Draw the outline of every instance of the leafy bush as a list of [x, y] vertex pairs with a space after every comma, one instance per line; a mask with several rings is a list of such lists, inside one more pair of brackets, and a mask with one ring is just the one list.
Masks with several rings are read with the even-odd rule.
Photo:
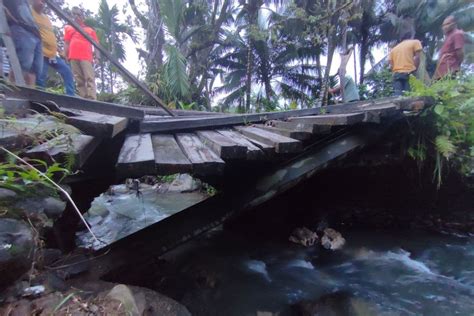
[[435, 81], [431, 86], [427, 86], [422, 82], [413, 77], [409, 78], [412, 89], [410, 96], [424, 96], [433, 97], [435, 101], [435, 106], [424, 110], [420, 116], [421, 121], [416, 130], [418, 137], [413, 143], [408, 153], [413, 158], [419, 161], [425, 160], [428, 155], [432, 154], [436, 162], [434, 173], [439, 187], [441, 183], [444, 166], [451, 166], [464, 175], [471, 174], [474, 170], [474, 75], [460, 78]]
[[[58, 190], [54, 186], [43, 177], [38, 170], [29, 167], [29, 166], [19, 163], [15, 160], [11, 160], [10, 162], [0, 164], [0, 187], [9, 189], [23, 193], [31, 193], [31, 189], [36, 187], [38, 185], [44, 186], [54, 191]], [[51, 179], [57, 178], [60, 183], [65, 177], [71, 173], [68, 169], [64, 168], [58, 163], [54, 163], [48, 166], [47, 163], [41, 160], [31, 159], [27, 162], [39, 169], [44, 170], [44, 175]]]

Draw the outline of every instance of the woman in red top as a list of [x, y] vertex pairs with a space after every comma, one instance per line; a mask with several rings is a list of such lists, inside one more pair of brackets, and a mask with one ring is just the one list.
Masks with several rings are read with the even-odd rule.
[[[95, 74], [93, 64], [93, 47], [73, 26], [67, 25], [65, 28], [64, 41], [65, 39], [65, 52], [66, 56], [70, 62], [75, 79], [79, 94], [81, 97], [96, 100], [96, 91]], [[84, 23], [84, 15], [80, 8], [74, 7], [72, 10], [72, 14], [75, 20], [91, 38], [98, 42], [98, 39], [95, 31]]]

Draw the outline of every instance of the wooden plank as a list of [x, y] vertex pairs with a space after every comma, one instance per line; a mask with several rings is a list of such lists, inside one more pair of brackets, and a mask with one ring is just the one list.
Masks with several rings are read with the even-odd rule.
[[365, 117], [364, 118], [364, 122], [379, 123], [380, 123], [383, 118], [387, 117], [396, 113], [400, 112], [399, 106], [395, 104], [388, 104], [384, 105], [376, 105], [365, 109], [362, 113], [364, 113]]
[[[230, 139], [234, 142], [242, 146], [246, 146], [246, 156], [247, 160], [260, 160], [264, 158], [264, 153], [259, 147], [255, 145], [250, 141], [243, 135], [235, 131], [231, 130], [217, 130], [217, 132]], [[268, 147], [272, 149], [274, 148], [272, 147]]]
[[280, 128], [264, 125], [262, 125], [258, 124], [260, 125], [255, 125], [255, 127], [269, 131], [276, 134], [295, 139], [302, 141], [309, 139], [312, 135], [313, 134], [308, 132], [302, 131], [292, 130], [290, 129]]
[[247, 154], [247, 148], [241, 145], [234, 142], [230, 139], [223, 135], [215, 131], [199, 131], [195, 133], [200, 137], [200, 138], [203, 143], [214, 151], [217, 155], [223, 159], [245, 159]]
[[166, 175], [178, 173], [192, 173], [192, 163], [188, 160], [183, 151], [179, 146], [174, 136], [172, 135], [160, 135], [152, 135], [152, 141], [156, 167], [157, 173], [161, 175]]
[[127, 136], [121, 150], [116, 167], [120, 177], [138, 177], [146, 175], [152, 175], [156, 173], [155, 166], [155, 159], [153, 147], [150, 134], [141, 134], [137, 135], [131, 135]]
[[297, 110], [289, 111], [252, 114], [226, 115], [213, 117], [197, 118], [185, 118], [175, 119], [177, 118], [162, 120], [142, 121], [140, 124], [140, 132], [175, 132], [199, 129], [205, 129], [226, 127], [236, 125], [242, 125], [252, 123], [262, 123], [269, 120], [275, 120], [286, 119], [293, 116], [316, 115], [321, 113], [321, 108], [313, 108], [311, 109]]
[[26, 156], [41, 159], [47, 161], [65, 161], [67, 155], [73, 155], [74, 159], [74, 166], [78, 168], [82, 167], [90, 156], [100, 143], [100, 139], [89, 135], [76, 134], [71, 136], [71, 139], [63, 135], [57, 137], [33, 148], [26, 152]]
[[347, 114], [333, 114], [313, 116], [297, 117], [292, 117], [287, 120], [294, 122], [312, 124], [319, 125], [340, 126], [351, 125], [362, 122], [366, 116], [362, 113], [351, 113]]
[[[219, 117], [170, 119], [157, 121], [154, 120], [141, 122], [140, 129], [143, 132], [172, 132], [199, 129], [206, 129], [226, 127], [237, 125], [243, 125], [251, 123], [262, 123], [271, 120], [285, 120], [291, 117], [314, 116], [329, 114], [341, 114], [361, 111], [366, 107], [381, 104], [395, 103], [403, 101], [393, 101], [393, 98], [388, 98], [384, 99], [364, 101], [324, 107], [325, 108], [312, 108], [308, 109], [287, 111], [252, 114], [228, 115], [223, 115]], [[403, 100], [405, 105], [408, 101]]]
[[13, 115], [16, 117], [24, 117], [28, 114], [32, 107], [30, 101], [21, 99], [9, 98], [7, 98], [1, 101], [1, 107], [4, 111], [4, 115]]
[[197, 135], [191, 133], [189, 134], [177, 134], [176, 137], [178, 143], [181, 147], [189, 160], [193, 165], [193, 172], [199, 175], [207, 176], [212, 175], [218, 175], [223, 173], [225, 164], [223, 160], [215, 153], [211, 149], [204, 145]]
[[72, 125], [79, 129], [86, 134], [108, 138], [112, 138], [119, 134], [127, 128], [129, 120], [126, 118], [108, 115], [104, 115], [91, 112], [81, 111], [77, 111], [78, 116], [71, 116], [67, 119], [67, 123]]
[[267, 121], [267, 125], [279, 128], [289, 129], [297, 131], [301, 131], [306, 132], [313, 134], [326, 134], [330, 133], [331, 129], [331, 126], [323, 125], [309, 124], [305, 123], [293, 122], [281, 121], [277, 120]]
[[301, 142], [297, 140], [283, 136], [264, 130], [255, 127], [250, 126], [246, 127], [235, 127], [240, 133], [265, 144], [275, 147], [276, 153], [294, 153], [301, 152], [303, 149]]
[[37, 90], [25, 87], [17, 87], [17, 88], [5, 91], [5, 95], [8, 97], [24, 99], [41, 103], [42, 102], [51, 101], [63, 108], [80, 110], [93, 112], [101, 114], [123, 117], [140, 120], [144, 118], [144, 111], [138, 108], [99, 101], [91, 100], [63, 95], [54, 94], [39, 90]]

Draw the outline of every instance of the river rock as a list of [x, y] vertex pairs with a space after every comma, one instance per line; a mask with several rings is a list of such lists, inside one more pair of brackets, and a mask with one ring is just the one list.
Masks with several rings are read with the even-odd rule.
[[48, 197], [43, 200], [43, 206], [44, 212], [49, 218], [54, 219], [59, 218], [62, 214], [66, 208], [66, 202], [63, 201], [52, 197]]
[[[177, 302], [167, 297], [156, 292], [142, 287], [130, 286], [121, 284], [115, 285], [112, 289], [101, 292], [97, 295], [99, 302], [106, 302], [105, 306], [113, 302], [120, 302], [119, 306], [123, 306], [121, 312], [124, 312], [128, 315], [149, 315], [172, 316], [189, 316], [191, 315], [185, 307]], [[101, 287], [106, 283], [102, 282], [98, 285]]]
[[4, 288], [17, 279], [31, 268], [32, 260], [32, 255], [35, 245], [33, 235], [29, 227], [25, 224], [17, 220], [11, 219], [0, 219], [0, 289]]
[[3, 188], [0, 188], [0, 200], [2, 200], [13, 199], [17, 197], [17, 193], [11, 190]]
[[298, 316], [337, 316], [342, 315], [365, 316], [377, 315], [375, 307], [360, 299], [353, 297], [348, 293], [344, 292], [335, 292], [323, 296], [315, 300], [305, 301], [300, 302], [292, 306], [293, 315]]
[[189, 192], [193, 192], [198, 190], [201, 188], [201, 184], [200, 180], [196, 179], [194, 179], [191, 175], [187, 174], [179, 174], [175, 179], [169, 186], [168, 188], [168, 192], [180, 192], [184, 193]]
[[318, 234], [305, 227], [301, 227], [303, 228], [296, 228], [292, 233], [289, 238], [289, 241], [294, 242], [292, 243], [300, 244], [306, 247], [310, 247], [314, 245], [318, 240]]
[[338, 250], [342, 248], [345, 244], [345, 240], [340, 233], [335, 230], [331, 228], [327, 228], [324, 230], [324, 234], [321, 240], [321, 244], [325, 249], [334, 250]]

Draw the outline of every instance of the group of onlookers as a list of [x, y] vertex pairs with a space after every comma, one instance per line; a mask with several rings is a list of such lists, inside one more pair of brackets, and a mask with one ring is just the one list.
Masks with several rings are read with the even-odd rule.
[[[392, 49], [389, 56], [389, 60], [393, 74], [393, 87], [395, 96], [401, 96], [406, 91], [410, 91], [409, 76], [415, 73], [420, 63], [420, 55], [423, 49], [422, 44], [419, 40], [414, 39], [411, 31], [402, 36], [400, 43]], [[445, 36], [445, 40], [439, 52], [439, 57], [433, 79], [438, 80], [447, 77], [455, 77], [460, 70], [464, 57], [464, 52], [465, 36], [463, 31], [457, 28], [456, 20], [452, 15], [443, 20], [442, 29]]]
[[[67, 95], [74, 96], [77, 88], [79, 96], [90, 99], [96, 99], [96, 92], [93, 51], [93, 47], [73, 26], [67, 25], [64, 31], [64, 54], [59, 53], [57, 40], [51, 20], [45, 13], [45, 0], [31, 0], [31, 7], [28, 0], [4, 0], [5, 11], [10, 31], [26, 84], [31, 87], [45, 88], [50, 67], [59, 73], [63, 80]], [[95, 31], [84, 23], [84, 14], [80, 8], [74, 6], [72, 13], [74, 19], [91, 38], [98, 41]], [[10, 70], [10, 78], [14, 80], [13, 74]]]

